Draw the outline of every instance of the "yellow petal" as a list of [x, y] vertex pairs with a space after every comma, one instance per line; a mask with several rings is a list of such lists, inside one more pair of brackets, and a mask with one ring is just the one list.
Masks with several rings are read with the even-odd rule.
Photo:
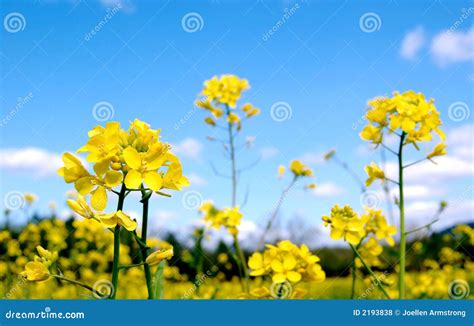
[[273, 275], [272, 280], [275, 283], [284, 283], [286, 280], [286, 275], [281, 273], [278, 273]]
[[128, 146], [123, 152], [123, 157], [125, 161], [129, 168], [134, 169], [139, 169], [141, 166], [141, 159], [140, 155], [135, 148]]
[[149, 171], [144, 174], [144, 180], [146, 184], [151, 190], [156, 191], [160, 190], [162, 185], [162, 180], [163, 182], [161, 175], [155, 171]]
[[116, 218], [115, 213], [110, 213], [112, 214], [104, 214], [98, 215], [98, 217], [100, 221], [105, 227], [109, 228], [113, 228], [117, 225], [118, 221], [117, 216]]
[[106, 208], [107, 204], [107, 195], [106, 191], [104, 187], [97, 187], [97, 189], [92, 192], [91, 200], [91, 204], [94, 209], [100, 211], [104, 210]]
[[125, 178], [125, 184], [128, 189], [139, 189], [142, 182], [142, 176], [139, 172], [134, 170], [130, 170], [127, 174]]
[[136, 229], [137, 227], [137, 222], [131, 219], [132, 218], [121, 211], [118, 211], [116, 214], [120, 224], [121, 225], [126, 229], [129, 231], [132, 231]]
[[74, 185], [75, 185], [76, 190], [82, 195], [84, 196], [88, 194], [92, 191], [95, 186], [92, 181], [94, 180], [94, 177], [90, 176], [92, 177], [84, 177], [76, 181]]
[[300, 273], [292, 271], [287, 273], [287, 277], [290, 282], [296, 283], [300, 281], [302, 277]]
[[121, 183], [123, 179], [123, 175], [121, 172], [117, 171], [107, 171], [104, 178], [104, 181], [107, 187], [112, 188], [117, 186]]

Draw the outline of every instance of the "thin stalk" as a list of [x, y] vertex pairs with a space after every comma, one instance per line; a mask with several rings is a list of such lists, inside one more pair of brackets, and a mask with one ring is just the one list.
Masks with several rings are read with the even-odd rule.
[[[232, 207], [236, 207], [237, 187], [237, 173], [236, 166], [235, 149], [233, 127], [232, 123], [228, 122], [228, 132], [230, 152], [231, 167], [232, 187]], [[249, 274], [246, 263], [244, 254], [239, 244], [238, 238], [234, 234], [234, 246], [239, 259], [240, 263], [244, 275], [244, 280], [242, 280], [242, 286], [245, 292], [249, 293]], [[228, 117], [230, 113], [230, 109], [228, 105], [226, 105], [226, 113]]]
[[[394, 217], [393, 209], [392, 204], [392, 199], [390, 195], [390, 188], [389, 188], [387, 183], [383, 182], [383, 190], [385, 194], [387, 206], [387, 209], [389, 214], [390, 222], [393, 224], [395, 220]], [[382, 148], [381, 152], [382, 168], [384, 171], [386, 168], [386, 159], [385, 150]]]
[[351, 295], [350, 299], [354, 299], [355, 293], [356, 276], [355, 259], [356, 257], [354, 253], [353, 257], [351, 269], [352, 281], [351, 291]]
[[95, 292], [95, 290], [90, 286], [84, 283], [71, 279], [65, 277], [60, 275], [50, 274], [50, 276], [60, 280], [68, 282], [82, 287], [92, 292]]
[[[237, 181], [236, 167], [235, 152], [234, 138], [233, 129], [233, 124], [229, 122], [228, 125], [228, 132], [229, 138], [230, 152], [231, 166], [232, 188], [232, 206], [234, 207], [236, 204]], [[226, 106], [227, 115], [229, 115], [230, 114], [230, 110], [229, 106]]]
[[[109, 299], [115, 299], [118, 291], [119, 268], [120, 248], [120, 234], [121, 228], [119, 224], [117, 224], [114, 230], [114, 251], [113, 258], [112, 281], [112, 294]], [[119, 194], [117, 211], [123, 210], [124, 201], [125, 199], [126, 187], [123, 183]]]
[[386, 291], [380, 280], [373, 271], [366, 263], [356, 248], [351, 244], [350, 243], [351, 249], [352, 247], [353, 252], [361, 262], [364, 267], [375, 280], [376, 280], [377, 284], [376, 284], [387, 299], [390, 299], [390, 297]]
[[364, 183], [359, 177], [355, 171], [351, 169], [347, 163], [341, 160], [335, 155], [334, 154], [333, 158], [336, 163], [340, 165], [343, 169], [347, 171], [352, 178], [353, 178], [355, 182], [359, 184], [361, 191], [363, 194], [366, 190], [366, 187]]
[[400, 219], [400, 234], [399, 257], [400, 264], [399, 279], [399, 299], [405, 299], [405, 280], [406, 258], [406, 239], [405, 222], [404, 199], [404, 191], [403, 186], [404, 182], [403, 175], [403, 150], [404, 142], [406, 135], [404, 131], [401, 136], [398, 155], [399, 175], [399, 197]]
[[244, 274], [243, 287], [244, 292], [248, 293], [249, 291], [249, 273], [247, 268], [244, 254], [240, 246], [237, 235], [234, 235], [234, 245], [239, 258], [242, 269]]
[[[143, 207], [142, 216], [142, 226], [141, 241], [146, 244], [147, 238], [148, 215], [149, 211], [149, 199], [151, 195], [144, 190], [142, 190], [142, 203]], [[141, 250], [141, 258], [144, 263], [144, 269], [147, 287], [148, 293], [148, 298], [149, 300], [154, 298], [154, 294], [152, 284], [152, 280], [151, 271], [149, 266], [146, 262], [147, 254], [147, 250], [144, 246], [139, 243]]]
[[292, 181], [282, 192], [275, 208], [269, 220], [268, 221], [263, 233], [262, 233], [257, 249], [262, 248], [264, 244], [266, 235], [270, 230], [274, 221], [276, 218], [281, 208], [282, 204], [288, 193], [296, 183], [298, 177], [295, 175]]

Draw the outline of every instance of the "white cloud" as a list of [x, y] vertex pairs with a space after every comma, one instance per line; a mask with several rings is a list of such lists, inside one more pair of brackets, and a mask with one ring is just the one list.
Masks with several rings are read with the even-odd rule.
[[459, 31], [454, 31], [442, 32], [438, 34], [432, 39], [431, 46], [431, 52], [436, 63], [441, 66], [445, 66], [450, 64], [457, 63], [468, 62], [474, 59], [474, 27], [471, 27], [467, 32]]
[[280, 150], [278, 148], [274, 147], [266, 147], [261, 149], [260, 154], [263, 160], [269, 159], [274, 157], [280, 154]]
[[320, 197], [332, 197], [340, 195], [344, 193], [344, 189], [341, 188], [335, 184], [330, 182], [326, 183], [323, 183], [319, 185], [318, 184], [316, 189], [314, 189], [313, 194]]
[[[474, 151], [473, 147], [474, 139], [474, 124], [468, 124], [454, 129], [447, 133], [447, 148], [448, 154], [442, 157], [438, 157], [433, 159], [437, 164], [427, 161], [411, 166], [405, 170], [405, 179], [412, 184], [425, 184], [429, 183], [431, 185], [453, 178], [470, 177], [474, 176]], [[396, 162], [392, 161], [387, 164], [387, 173], [390, 178], [397, 180], [398, 166]]]
[[324, 163], [324, 157], [325, 153], [319, 153], [311, 152], [307, 152], [300, 157], [301, 162], [307, 165], [312, 165]]
[[203, 149], [203, 144], [197, 140], [193, 138], [186, 138], [179, 143], [174, 145], [172, 145], [173, 150], [175, 153], [183, 155], [185, 157], [193, 159], [198, 159]]
[[422, 48], [425, 45], [426, 41], [425, 33], [422, 27], [418, 25], [418, 27], [411, 31], [407, 33], [402, 41], [400, 52], [400, 54], [403, 58], [411, 60], [415, 59]]
[[191, 173], [188, 177], [191, 186], [201, 187], [207, 184], [207, 180], [197, 174]]
[[61, 155], [40, 148], [28, 147], [29, 148], [9, 149], [0, 149], [0, 169], [10, 172], [17, 172], [31, 175], [35, 178], [43, 178], [56, 175], [56, 172], [62, 165]]

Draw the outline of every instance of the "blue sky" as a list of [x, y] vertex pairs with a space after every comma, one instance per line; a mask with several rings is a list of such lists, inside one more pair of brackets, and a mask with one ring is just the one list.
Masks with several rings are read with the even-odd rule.
[[[472, 221], [473, 165], [472, 143], [473, 71], [473, 50], [472, 3], [465, 1], [357, 1], [192, 1], [169, 2], [108, 0], [98, 1], [43, 1], [2, 1], [0, 7], [3, 23], [1, 34], [1, 124], [0, 195], [4, 200], [11, 191], [32, 191], [41, 197], [34, 209], [46, 211], [49, 200], [55, 200], [64, 209], [64, 193], [72, 187], [53, 174], [61, 152], [77, 150], [87, 139], [87, 131], [99, 123], [91, 112], [98, 102], [108, 102], [113, 107], [114, 119], [126, 125], [132, 119], [139, 118], [162, 130], [162, 139], [173, 144], [183, 161], [185, 171], [195, 183], [189, 188], [222, 207], [230, 204], [230, 185], [228, 180], [216, 177], [209, 166], [211, 161], [222, 171], [230, 170], [218, 144], [205, 140], [216, 131], [202, 123], [204, 113], [194, 108], [193, 103], [205, 80], [215, 75], [231, 73], [250, 80], [251, 88], [243, 98], [261, 109], [263, 114], [245, 124], [240, 137], [257, 136], [253, 149], [239, 153], [239, 166], [247, 166], [263, 155], [258, 165], [240, 178], [239, 202], [249, 188], [249, 200], [243, 208], [248, 232], [261, 226], [288, 180], [276, 180], [276, 167], [295, 158], [302, 158], [313, 167], [319, 189], [316, 193], [293, 191], [283, 206], [280, 219], [286, 223], [297, 216], [320, 231], [320, 217], [336, 203], [348, 203], [361, 210], [359, 188], [337, 165], [321, 163], [321, 154], [333, 148], [364, 178], [363, 166], [380, 158], [380, 153], [368, 151], [359, 136], [367, 100], [376, 96], [412, 89], [434, 98], [442, 116], [452, 151], [435, 166], [417, 166], [412, 173], [410, 208], [412, 226], [429, 221], [441, 199], [456, 203], [443, 217], [439, 227], [462, 221]], [[162, 198], [152, 201], [156, 228], [179, 228], [196, 222], [198, 214], [183, 207], [183, 191], [170, 199]], [[279, 122], [271, 117], [271, 107], [284, 101], [292, 117]], [[188, 16], [197, 17], [197, 30], [182, 25]], [[8, 26], [9, 14], [19, 17], [20, 26]], [[461, 118], [450, 118], [449, 111], [461, 109]], [[413, 152], [407, 157], [414, 159], [423, 154]], [[137, 204], [128, 204], [131, 211], [138, 211]], [[15, 109], [26, 98], [30, 99], [21, 108]]]

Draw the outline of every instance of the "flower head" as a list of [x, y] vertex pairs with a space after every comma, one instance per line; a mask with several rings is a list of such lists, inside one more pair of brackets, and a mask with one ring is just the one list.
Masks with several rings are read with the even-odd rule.
[[297, 283], [304, 279], [318, 282], [322, 282], [325, 278], [325, 274], [318, 262], [319, 258], [311, 253], [306, 245], [302, 245], [299, 247], [287, 240], [279, 242], [276, 246], [272, 245], [267, 245], [263, 253], [257, 252], [253, 253], [249, 259], [248, 264], [251, 270], [250, 276], [271, 276], [273, 283], [283, 283], [287, 281], [291, 283]]
[[149, 255], [146, 259], [146, 263], [151, 266], [154, 265], [158, 264], [162, 261], [164, 260], [168, 260], [172, 258], [174, 254], [173, 247], [170, 248], [156, 251]]
[[368, 178], [365, 183], [368, 188], [376, 179], [380, 179], [383, 182], [385, 179], [385, 174], [383, 170], [374, 162], [371, 163], [371, 164], [365, 167], [365, 170], [368, 176]]

